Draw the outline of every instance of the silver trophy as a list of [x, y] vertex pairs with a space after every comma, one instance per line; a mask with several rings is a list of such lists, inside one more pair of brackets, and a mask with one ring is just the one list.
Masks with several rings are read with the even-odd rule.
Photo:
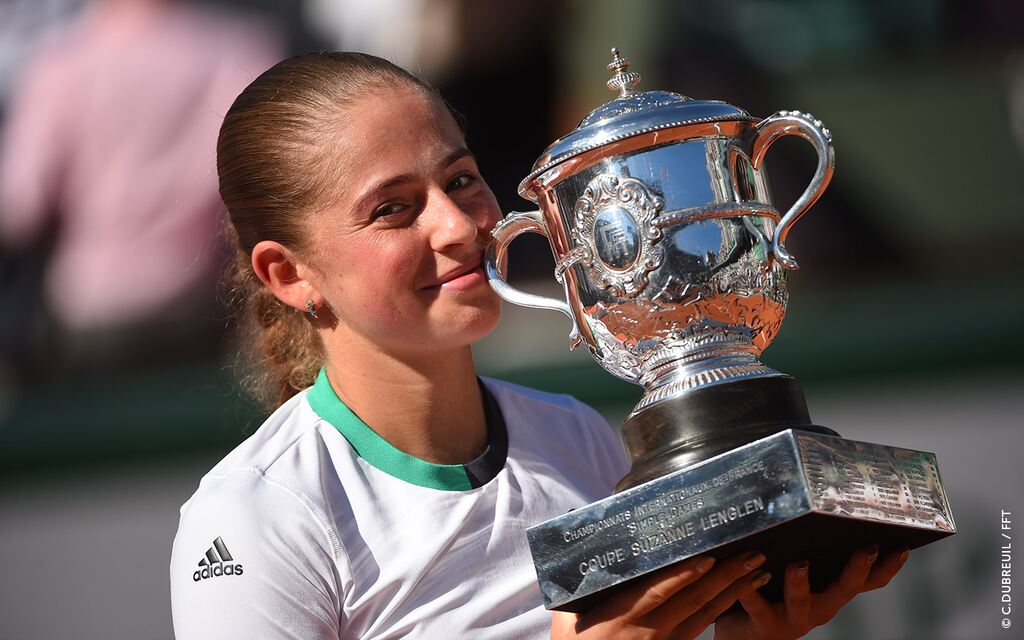
[[[798, 266], [784, 244], [793, 225], [818, 199], [833, 176], [834, 154], [830, 131], [810, 114], [784, 110], [762, 120], [724, 102], [692, 99], [672, 92], [637, 91], [640, 75], [628, 70], [630, 61], [613, 48], [608, 87], [620, 95], [591, 112], [575, 130], [551, 144], [519, 186], [520, 195], [538, 204], [539, 211], [510, 213], [495, 229], [485, 260], [486, 275], [497, 293], [512, 304], [560, 311], [571, 319], [570, 348], [583, 344], [611, 374], [644, 387], [644, 395], [622, 425], [622, 437], [633, 466], [611, 497], [530, 528], [528, 537], [547, 608], [584, 611], [613, 586], [701, 552], [724, 556], [755, 548], [768, 555], [767, 569], [777, 576], [788, 561], [810, 559], [813, 588], [835, 579], [852, 550], [875, 542], [885, 549], [919, 546], [956, 532], [933, 454], [848, 440], [811, 422], [798, 381], [761, 363], [758, 357], [780, 330], [788, 299], [786, 272]], [[765, 153], [777, 139], [796, 134], [816, 147], [819, 164], [808, 188], [784, 215], [773, 205], [764, 164]], [[506, 284], [504, 272], [508, 243], [526, 231], [547, 236], [555, 258], [555, 277], [564, 287], [565, 301], [524, 293]], [[779, 578], [767, 586], [768, 596], [780, 597]]]

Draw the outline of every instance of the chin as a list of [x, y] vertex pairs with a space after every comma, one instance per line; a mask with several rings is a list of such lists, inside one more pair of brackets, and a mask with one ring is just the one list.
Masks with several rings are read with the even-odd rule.
[[489, 309], [487, 313], [482, 313], [468, 329], [471, 334], [469, 344], [475, 343], [489, 335], [497, 326], [500, 320], [501, 310], [500, 304], [496, 304], [493, 309]]
[[454, 346], [467, 346], [481, 340], [495, 329], [500, 319], [501, 311], [500, 301], [495, 296], [494, 300], [475, 307], [461, 310], [447, 319], [446, 325], [440, 325], [447, 329], [448, 336], [442, 341], [449, 342]]

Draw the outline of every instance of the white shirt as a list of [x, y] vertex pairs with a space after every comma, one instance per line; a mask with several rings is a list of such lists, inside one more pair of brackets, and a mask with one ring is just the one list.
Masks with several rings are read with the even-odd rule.
[[198, 491], [183, 505], [170, 565], [175, 636], [180, 640], [231, 638], [547, 638], [551, 617], [543, 608], [525, 532], [528, 527], [607, 496], [628, 467], [621, 444], [607, 423], [592, 409], [567, 396], [552, 395], [493, 380], [483, 381], [492, 398], [488, 452], [467, 465], [436, 465], [414, 458], [390, 446], [341, 403], [322, 372], [317, 384], [283, 404], [256, 433], [231, 452], [202, 479]]

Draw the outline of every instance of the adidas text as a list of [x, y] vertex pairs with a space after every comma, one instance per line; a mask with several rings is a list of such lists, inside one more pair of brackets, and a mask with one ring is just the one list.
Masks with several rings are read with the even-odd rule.
[[193, 579], [195, 582], [212, 577], [226, 575], [243, 575], [243, 566], [241, 563], [231, 564], [218, 563], [211, 566], [207, 566], [200, 570], [193, 572]]

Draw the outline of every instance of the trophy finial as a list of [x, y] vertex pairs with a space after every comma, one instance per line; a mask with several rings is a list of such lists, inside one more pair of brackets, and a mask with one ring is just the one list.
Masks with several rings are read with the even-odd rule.
[[632, 95], [639, 84], [641, 77], [639, 73], [627, 71], [630, 64], [630, 59], [622, 56], [617, 48], [613, 47], [611, 51], [613, 58], [612, 62], [607, 65], [608, 70], [614, 72], [614, 76], [606, 83], [609, 89], [613, 91], [618, 91], [620, 98]]

